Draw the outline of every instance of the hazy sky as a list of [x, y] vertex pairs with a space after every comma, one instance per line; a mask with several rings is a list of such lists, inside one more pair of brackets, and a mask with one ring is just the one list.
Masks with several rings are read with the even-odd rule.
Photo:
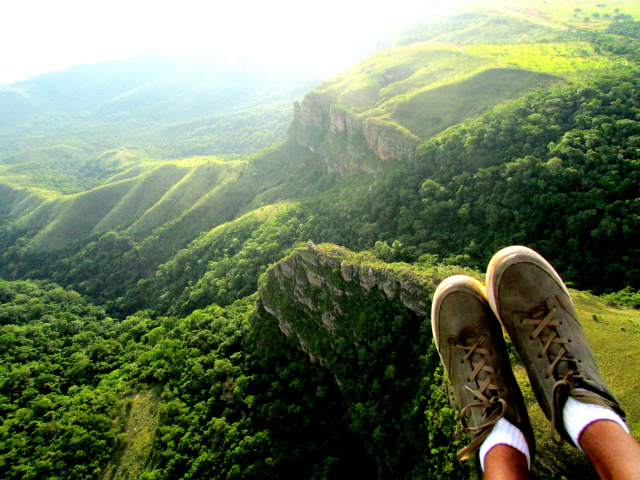
[[[216, 55], [223, 52], [253, 56], [271, 61], [298, 60], [301, 64], [314, 65], [320, 70], [330, 69], [346, 57], [363, 39], [374, 38], [378, 33], [415, 18], [437, 0], [395, 0], [390, 3], [360, 0], [277, 0], [273, 1], [237, 0], [219, 1], [213, 0], [3, 0], [0, 11], [0, 85], [49, 71], [63, 69], [78, 63], [94, 63], [110, 59], [127, 58], [144, 51], [163, 50], [199, 55]], [[452, 1], [439, 0], [442, 4], [451, 5]]]

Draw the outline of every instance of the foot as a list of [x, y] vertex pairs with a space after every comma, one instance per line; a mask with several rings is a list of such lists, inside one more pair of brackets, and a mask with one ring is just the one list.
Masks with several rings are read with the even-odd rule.
[[522, 396], [510, 365], [501, 326], [491, 310], [487, 300], [484, 286], [475, 279], [460, 275], [448, 278], [440, 284], [435, 293], [432, 306], [432, 328], [437, 349], [447, 372], [457, 401], [461, 409], [461, 423], [472, 439], [471, 443], [457, 454], [462, 461], [471, 458], [489, 435], [498, 419], [505, 418], [524, 433], [532, 458], [534, 451], [533, 434]]
[[527, 247], [514, 246], [503, 249], [494, 256], [489, 265], [487, 273], [487, 294], [491, 308], [509, 334], [524, 363], [534, 392], [543, 411], [552, 422], [552, 428], [560, 433], [561, 437], [573, 444], [563, 425], [562, 418], [563, 407], [569, 396], [583, 402], [605, 406], [624, 416], [613, 394], [607, 389], [596, 364], [566, 286], [554, 269], [543, 257]]

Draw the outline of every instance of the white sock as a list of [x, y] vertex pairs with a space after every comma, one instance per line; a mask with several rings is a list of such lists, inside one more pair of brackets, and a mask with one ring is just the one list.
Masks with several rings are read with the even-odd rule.
[[[627, 433], [631, 432], [621, 417], [611, 409], [598, 405], [583, 403], [569, 396], [563, 408], [563, 425], [572, 440], [581, 452], [583, 451], [579, 443], [580, 436], [585, 428], [596, 421], [603, 420], [609, 420], [618, 423]], [[580, 391], [585, 389], [576, 389]]]
[[493, 429], [481, 446], [479, 453], [482, 469], [485, 470], [485, 457], [492, 448], [500, 444], [505, 444], [510, 446], [521, 452], [525, 455], [529, 469], [531, 468], [531, 461], [529, 448], [524, 433], [505, 418], [501, 418], [496, 423]]

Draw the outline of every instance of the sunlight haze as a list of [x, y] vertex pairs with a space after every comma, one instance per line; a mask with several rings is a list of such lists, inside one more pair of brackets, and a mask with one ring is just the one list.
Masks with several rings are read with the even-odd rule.
[[67, 0], [52, 2], [45, 0], [8, 1], [0, 11], [0, 41], [4, 47], [0, 60], [0, 85], [54, 70], [64, 69], [79, 63], [95, 63], [112, 59], [128, 58], [145, 51], [164, 51], [192, 56], [241, 56], [273, 63], [291, 63], [323, 73], [347, 66], [354, 58], [354, 51], [360, 51], [390, 29], [425, 14], [437, 2], [406, 0], [395, 1], [392, 9], [383, 8], [378, 4], [358, 0], [349, 2], [333, 0], [312, 3], [287, 0], [267, 1], [210, 2], [199, 0], [174, 1], [128, 0], [101, 0], [90, 2]]

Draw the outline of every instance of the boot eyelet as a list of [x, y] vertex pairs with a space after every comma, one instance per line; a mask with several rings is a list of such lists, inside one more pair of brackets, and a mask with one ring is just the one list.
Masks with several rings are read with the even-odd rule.
[[532, 335], [530, 335], [529, 338], [530, 341], [533, 341], [534, 339]]
[[538, 357], [540, 360], [542, 358], [542, 354], [539, 354]]

